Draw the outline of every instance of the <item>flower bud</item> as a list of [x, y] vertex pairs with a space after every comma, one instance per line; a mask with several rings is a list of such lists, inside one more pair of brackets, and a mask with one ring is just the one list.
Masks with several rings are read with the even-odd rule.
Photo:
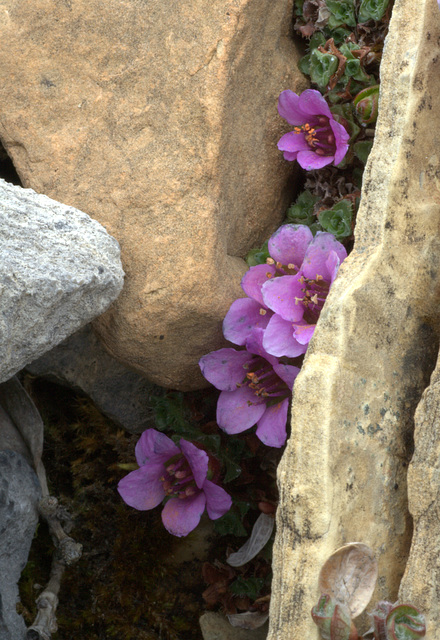
[[352, 621], [348, 608], [332, 599], [330, 595], [322, 594], [317, 605], [312, 609], [311, 613], [313, 620], [319, 629], [323, 640], [358, 640], [359, 638], [357, 631]]
[[358, 120], [364, 126], [375, 123], [377, 118], [378, 112], [379, 89], [379, 85], [375, 85], [364, 89], [357, 94], [354, 99], [353, 102]]

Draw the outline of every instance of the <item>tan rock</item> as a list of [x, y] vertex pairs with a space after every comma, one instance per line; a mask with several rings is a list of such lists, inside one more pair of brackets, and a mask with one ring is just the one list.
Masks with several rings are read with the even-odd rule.
[[425, 391], [415, 413], [415, 449], [408, 473], [409, 510], [413, 518], [414, 528], [411, 548], [405, 572], [399, 590], [399, 601], [413, 604], [424, 614], [427, 625], [427, 637], [435, 638], [440, 628], [440, 453], [440, 432], [438, 426], [440, 411], [440, 360], [431, 378], [431, 384]]
[[119, 300], [94, 326], [112, 355], [158, 384], [187, 390], [205, 385], [196, 363], [203, 354], [222, 345], [221, 322], [231, 302], [242, 294], [239, 283], [246, 266], [242, 259], [246, 252], [263, 241], [278, 226], [290, 199], [292, 166], [284, 161], [275, 144], [286, 128], [276, 109], [277, 96], [286, 87], [300, 92], [307, 84], [295, 65], [298, 57], [290, 37], [293, 0], [198, 0], [190, 1], [88, 0], [0, 0], [0, 136], [25, 186], [77, 207], [99, 220], [120, 243], [127, 284]]
[[396, 600], [411, 541], [411, 523], [407, 503], [407, 468], [412, 454], [413, 414], [435, 364], [439, 314], [440, 272], [440, 113], [437, 104], [440, 93], [440, 19], [436, 2], [420, 2], [415, 12], [413, 0], [396, 0], [381, 70], [382, 87], [375, 143], [366, 168], [354, 250], [344, 264], [330, 294], [302, 370], [295, 383], [292, 413], [292, 434], [279, 468], [280, 504], [277, 516], [277, 533], [274, 549], [274, 573], [269, 640], [314, 640], [319, 637], [309, 612], [318, 599], [318, 573], [330, 553], [348, 541], [364, 542], [375, 550], [379, 563], [379, 581], [373, 599]]

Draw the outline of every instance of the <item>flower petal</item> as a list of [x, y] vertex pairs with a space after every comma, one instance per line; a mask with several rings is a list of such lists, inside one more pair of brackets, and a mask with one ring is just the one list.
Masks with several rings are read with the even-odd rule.
[[332, 284], [337, 275], [339, 268], [341, 260], [335, 251], [330, 251], [329, 255], [326, 262], [326, 266], [328, 273], [330, 277], [330, 281]]
[[267, 282], [262, 288], [264, 303], [273, 311], [285, 320], [292, 322], [302, 319], [304, 312], [304, 307], [301, 301], [304, 296], [302, 276], [300, 273], [293, 276], [283, 276]]
[[136, 461], [141, 468], [144, 465], [148, 462], [164, 462], [176, 454], [180, 453], [180, 451], [173, 441], [164, 434], [154, 429], [148, 429], [143, 432], [138, 441], [135, 448]]
[[281, 318], [279, 315], [275, 314], [271, 319], [264, 333], [263, 341], [263, 345], [267, 352], [278, 357], [284, 356], [291, 357], [296, 357], [306, 352], [307, 346], [299, 343], [295, 338], [293, 334], [293, 327], [291, 323]]
[[288, 132], [281, 137], [277, 145], [279, 150], [290, 152], [295, 152], [308, 150], [311, 148], [306, 141], [304, 132]]
[[303, 91], [299, 97], [298, 106], [301, 112], [307, 114], [307, 116], [317, 116], [322, 115], [326, 116], [330, 119], [333, 119], [330, 109], [325, 99], [319, 91], [311, 89]]
[[334, 156], [322, 156], [317, 154], [311, 150], [307, 151], [300, 151], [296, 159], [302, 168], [306, 170], [312, 170], [319, 169], [330, 164], [334, 160]]
[[287, 437], [286, 430], [288, 408], [289, 406], [289, 399], [287, 398], [280, 403], [267, 408], [263, 416], [258, 422], [256, 433], [257, 436], [265, 445], [278, 448], [284, 445]]
[[246, 376], [246, 372], [243, 368], [245, 364], [251, 360], [253, 356], [246, 351], [238, 351], [232, 348], [225, 348], [211, 352], [201, 358], [199, 364], [203, 376], [218, 389], [222, 391], [232, 391], [236, 389], [238, 383], [242, 383]]
[[228, 493], [223, 488], [208, 480], [207, 479], [203, 487], [206, 498], [206, 507], [209, 518], [213, 520], [217, 519], [225, 514], [230, 508], [232, 504], [232, 500]]
[[250, 428], [257, 423], [263, 414], [266, 407], [264, 401], [256, 396], [254, 392], [247, 387], [242, 387], [231, 392], [223, 391], [220, 395], [217, 405], [217, 423], [224, 431], [230, 434], [240, 433]]
[[334, 160], [334, 165], [338, 165], [342, 160], [345, 156], [348, 150], [349, 146], [349, 139], [350, 137], [344, 126], [339, 123], [334, 119], [330, 119], [329, 123], [332, 129], [333, 133], [335, 137], [336, 149]]
[[179, 445], [191, 468], [197, 487], [201, 489], [207, 477], [209, 460], [208, 454], [204, 450], [200, 449], [190, 442], [183, 439], [180, 439]]
[[196, 528], [205, 509], [206, 499], [204, 492], [200, 491], [201, 492], [193, 496], [185, 499], [173, 498], [168, 501], [165, 505], [161, 515], [163, 524], [168, 531], [173, 535], [180, 537], [188, 535], [192, 530]]
[[330, 252], [334, 250], [342, 263], [347, 255], [345, 247], [339, 242], [335, 238], [332, 233], [324, 232], [318, 232], [307, 250], [302, 266], [302, 270], [307, 279], [315, 279], [317, 275], [321, 275], [329, 283], [333, 272], [333, 267], [330, 263], [330, 271], [327, 265], [327, 262]]
[[165, 493], [160, 478], [165, 469], [162, 463], [149, 463], [123, 477], [118, 484], [117, 490], [125, 502], [130, 506], [138, 510], [147, 510], [155, 508], [165, 498]]
[[301, 324], [293, 324], [294, 330], [294, 337], [300, 344], [304, 345], [308, 345], [308, 344], [313, 336], [316, 326], [316, 324], [306, 324], [308, 323]]
[[313, 239], [313, 235], [309, 227], [305, 225], [287, 224], [280, 227], [270, 238], [268, 244], [269, 253], [276, 262], [280, 262], [285, 265], [294, 264], [299, 269], [306, 253], [307, 247]]
[[263, 346], [264, 330], [260, 329], [255, 329], [252, 333], [248, 338], [246, 342], [246, 350], [253, 354], [258, 355], [266, 359], [269, 363], [273, 365], [278, 363], [277, 358], [270, 354], [265, 350]]
[[238, 345], [244, 345], [247, 338], [254, 328], [259, 328], [264, 329], [267, 325], [272, 314], [266, 307], [255, 300], [248, 298], [243, 298], [235, 301], [231, 306], [223, 322], [223, 333], [226, 339]]
[[253, 299], [265, 307], [262, 296], [261, 289], [264, 283], [266, 282], [276, 274], [276, 266], [265, 264], [261, 264], [250, 268], [243, 277], [241, 282], [241, 286], [246, 295]]
[[278, 114], [290, 124], [296, 126], [304, 124], [307, 122], [307, 114], [302, 111], [299, 105], [299, 96], [291, 90], [285, 90], [280, 95], [278, 101]]
[[283, 154], [284, 159], [288, 161], [295, 161], [297, 157], [298, 152], [290, 152], [284, 151]]
[[300, 370], [297, 366], [289, 365], [282, 363], [273, 366], [273, 368], [276, 374], [285, 382], [288, 387], [292, 390], [294, 382]]

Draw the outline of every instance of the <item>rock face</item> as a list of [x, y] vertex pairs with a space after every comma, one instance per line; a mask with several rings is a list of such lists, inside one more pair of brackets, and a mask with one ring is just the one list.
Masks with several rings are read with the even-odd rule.
[[89, 396], [101, 411], [115, 423], [133, 433], [141, 433], [146, 429], [156, 426], [148, 400], [155, 386], [137, 373], [128, 369], [109, 355], [105, 350], [89, 324], [38, 359], [26, 366], [26, 370], [34, 376], [47, 378], [61, 384], [80, 390]]
[[[17, 583], [26, 564], [29, 551], [38, 520], [38, 501], [40, 497], [40, 488], [36, 474], [26, 460], [20, 453], [10, 450], [0, 450], [0, 636], [2, 640], [21, 640], [25, 638], [26, 629], [23, 619], [16, 613], [16, 605], [19, 600]], [[4, 413], [0, 406], [0, 426], [4, 427]]]
[[0, 181], [0, 382], [7, 380], [27, 364], [54, 346], [105, 310], [120, 292], [123, 282], [123, 273], [120, 261], [118, 244], [99, 223], [80, 211], [54, 201], [29, 189], [23, 189]]
[[415, 606], [424, 614], [427, 624], [427, 637], [435, 638], [440, 626], [440, 562], [440, 433], [438, 427], [440, 411], [440, 362], [439, 360], [431, 379], [431, 385], [426, 389], [418, 406], [415, 416], [415, 451], [408, 472], [409, 509], [413, 518], [414, 528], [411, 548], [405, 572], [399, 590], [399, 601], [409, 602]]
[[[407, 472], [413, 449], [413, 414], [431, 374], [437, 357], [440, 303], [440, 113], [436, 106], [440, 88], [440, 18], [436, 1], [420, 3], [416, 14], [412, 0], [396, 0], [382, 63], [379, 117], [374, 145], [366, 168], [354, 250], [342, 266], [329, 297], [301, 371], [295, 383], [292, 411], [292, 434], [279, 468], [280, 504], [277, 516], [277, 533], [274, 549], [274, 572], [269, 640], [315, 640], [320, 636], [309, 614], [318, 597], [318, 573], [326, 558], [344, 542], [363, 541], [375, 550], [379, 564], [379, 581], [373, 600], [386, 599], [395, 602], [409, 552], [412, 526], [407, 503]], [[432, 576], [439, 566], [432, 567], [417, 582], [430, 581], [428, 598], [436, 598]], [[410, 507], [414, 510], [417, 499], [412, 478], [418, 473], [414, 464], [411, 474]], [[436, 512], [435, 504], [420, 524], [421, 529]], [[423, 505], [437, 497], [438, 487], [425, 496]], [[434, 451], [425, 457], [424, 464], [436, 459]], [[434, 610], [438, 613], [438, 595]]]
[[238, 283], [247, 268], [241, 257], [251, 248], [260, 244], [280, 223], [290, 199], [292, 169], [275, 146], [279, 136], [287, 130], [276, 109], [277, 97], [284, 88], [300, 91], [307, 86], [296, 66], [298, 55], [290, 38], [293, 0], [169, 0], [108, 0], [68, 0], [54, 4], [51, 0], [3, 0], [0, 39], [7, 44], [0, 53], [0, 136], [25, 186], [79, 208], [100, 221], [121, 245], [126, 284], [116, 304], [94, 324], [110, 353], [159, 384], [185, 390], [206, 385], [196, 364], [202, 355], [222, 345], [221, 322], [232, 301], [243, 294]]

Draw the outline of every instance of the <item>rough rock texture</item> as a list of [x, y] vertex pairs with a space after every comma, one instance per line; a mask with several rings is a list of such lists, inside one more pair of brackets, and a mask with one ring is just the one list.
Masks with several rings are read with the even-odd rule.
[[1, 0], [0, 40], [6, 44], [0, 52], [0, 137], [25, 185], [84, 211], [100, 221], [120, 242], [127, 284], [117, 302], [95, 325], [111, 354], [163, 386], [187, 389], [206, 385], [196, 364], [203, 354], [222, 345], [221, 322], [231, 302], [242, 294], [239, 284], [246, 267], [241, 257], [276, 229], [290, 200], [292, 165], [284, 161], [275, 144], [287, 127], [276, 111], [277, 96], [286, 87], [300, 92], [307, 85], [296, 64], [298, 57], [291, 39], [293, 0], [148, 0], [64, 0]]
[[[19, 600], [17, 584], [23, 569], [26, 565], [29, 551], [38, 520], [38, 511], [37, 507], [40, 496], [40, 488], [36, 474], [26, 460], [20, 453], [10, 450], [0, 450], [0, 636], [1, 640], [24, 640], [26, 629], [23, 619], [16, 613], [16, 605]], [[4, 426], [4, 416], [7, 416], [0, 407], [0, 429]]]
[[436, 638], [440, 627], [440, 449], [440, 432], [439, 428], [440, 412], [440, 360], [438, 360], [436, 368], [431, 378], [431, 384], [425, 391], [415, 413], [415, 451], [408, 470], [408, 485], [409, 509], [413, 518], [414, 528], [411, 548], [405, 572], [399, 590], [399, 601], [409, 602], [418, 608], [424, 614], [427, 624], [427, 638]]
[[91, 325], [87, 325], [38, 359], [26, 366], [26, 370], [34, 376], [46, 378], [81, 391], [88, 395], [102, 412], [116, 424], [133, 433], [140, 433], [146, 429], [155, 426], [149, 403], [149, 398], [155, 387], [142, 376], [124, 366], [109, 355], [93, 331]]
[[23, 189], [0, 180], [0, 382], [7, 380], [27, 364], [50, 349], [105, 310], [118, 295], [123, 285], [123, 275], [117, 243], [100, 224], [81, 212], [28, 189]]
[[309, 613], [318, 596], [318, 572], [330, 553], [347, 541], [363, 541], [375, 550], [379, 563], [379, 581], [373, 598], [395, 601], [411, 543], [411, 523], [407, 502], [407, 471], [413, 448], [413, 414], [431, 374], [437, 354], [440, 305], [440, 112], [437, 106], [440, 93], [440, 19], [437, 2], [422, 2], [415, 13], [413, 0], [396, 0], [381, 68], [382, 87], [375, 143], [366, 168], [354, 250], [344, 263], [330, 294], [302, 370], [295, 383], [292, 411], [292, 434], [279, 468], [280, 504], [277, 515], [277, 534], [274, 549], [274, 572], [269, 639], [274, 640], [313, 640], [319, 637]]
[[203, 636], [203, 640], [264, 640], [267, 636], [267, 630], [268, 626], [266, 622], [262, 627], [251, 630], [242, 629], [232, 626], [225, 617], [217, 613], [209, 612], [202, 615], [199, 621]]

